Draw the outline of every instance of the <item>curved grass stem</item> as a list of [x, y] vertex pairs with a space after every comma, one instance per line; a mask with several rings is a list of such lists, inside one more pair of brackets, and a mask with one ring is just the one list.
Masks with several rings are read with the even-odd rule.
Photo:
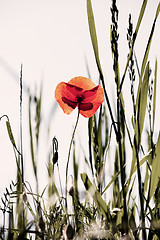
[[65, 208], [66, 210], [67, 218], [68, 220], [68, 216], [67, 203], [67, 183], [68, 173], [68, 169], [70, 157], [71, 149], [75, 134], [75, 133], [78, 123], [80, 112], [78, 109], [78, 113], [76, 122], [73, 132], [72, 137], [70, 143], [69, 149], [67, 162], [66, 169], [66, 179], [65, 194]]

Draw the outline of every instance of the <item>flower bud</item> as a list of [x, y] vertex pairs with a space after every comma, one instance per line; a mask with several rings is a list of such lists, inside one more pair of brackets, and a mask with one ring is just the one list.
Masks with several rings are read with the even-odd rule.
[[70, 196], [74, 197], [74, 188], [75, 187], [71, 186], [68, 192]]

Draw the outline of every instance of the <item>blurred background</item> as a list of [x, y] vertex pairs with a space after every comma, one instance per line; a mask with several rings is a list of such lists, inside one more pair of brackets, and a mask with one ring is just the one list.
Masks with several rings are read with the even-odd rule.
[[[19, 83], [21, 63], [23, 66], [23, 150], [24, 159], [25, 179], [31, 183], [34, 182], [30, 151], [28, 119], [28, 88], [32, 94], [39, 94], [40, 88], [42, 83], [42, 125], [40, 131], [40, 138], [39, 151], [37, 159], [38, 169], [38, 177], [40, 184], [40, 191], [42, 191], [47, 184], [47, 167], [48, 155], [51, 150], [52, 138], [56, 136], [59, 143], [59, 166], [62, 177], [66, 166], [69, 145], [77, 115], [77, 111], [73, 111], [72, 115], [65, 115], [56, 102], [54, 98], [54, 91], [57, 84], [62, 81], [68, 82], [72, 78], [76, 76], [84, 76], [88, 77], [88, 71], [92, 80], [97, 84], [99, 79], [89, 32], [86, 5], [86, 1], [82, 0], [24, 0], [4, 1], [0, 0], [0, 116], [6, 113], [9, 117], [15, 140], [18, 146], [20, 142], [19, 117]], [[110, 42], [110, 32], [111, 16], [110, 12], [111, 0], [93, 0], [92, 2], [98, 40], [100, 59], [105, 79], [106, 86], [112, 107], [114, 107], [115, 95], [114, 84], [114, 80]], [[137, 22], [143, 0], [118, 0], [117, 3], [119, 11], [119, 51], [120, 73], [122, 77], [125, 66], [128, 52], [127, 33], [129, 12], [131, 13], [134, 30]], [[5, 189], [10, 183], [11, 179], [16, 182], [16, 163], [12, 146], [8, 136], [5, 124], [5, 119], [0, 120], [0, 195], [2, 195]], [[149, 0], [135, 45], [135, 50], [139, 65], [140, 67], [156, 12], [159, 0]], [[77, 155], [81, 170], [84, 171], [84, 157], [81, 163], [81, 153], [88, 154], [86, 147], [88, 140], [87, 135], [88, 123], [87, 119], [80, 117], [79, 124], [76, 133], [76, 138], [78, 139], [77, 150]], [[160, 57], [160, 46], [159, 42], [160, 34], [160, 18], [157, 21], [149, 57], [150, 65], [153, 70], [156, 57], [158, 61], [158, 80], [160, 73], [159, 67]], [[126, 101], [126, 108], [129, 112], [131, 101], [130, 96], [130, 83], [127, 75], [123, 88]], [[159, 114], [159, 109], [157, 106], [156, 125], [158, 134], [160, 121]], [[157, 94], [160, 87], [159, 82], [157, 84]], [[108, 167], [108, 171], [112, 174], [112, 170]], [[128, 119], [130, 127], [130, 117]]]

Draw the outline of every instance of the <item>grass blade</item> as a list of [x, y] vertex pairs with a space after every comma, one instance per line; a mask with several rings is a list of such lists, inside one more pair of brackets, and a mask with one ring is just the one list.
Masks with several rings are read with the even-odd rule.
[[[144, 77], [143, 81], [141, 85], [139, 96], [139, 100], [138, 111], [137, 118], [135, 126], [135, 131], [134, 135], [137, 146], [137, 152], [138, 150], [140, 145], [141, 139], [142, 130], [143, 130], [145, 116], [147, 103], [148, 88], [149, 80], [149, 63], [148, 63], [146, 68]], [[133, 146], [132, 157], [132, 161], [130, 173], [128, 182], [128, 186], [129, 188], [130, 181], [133, 174], [134, 169], [136, 162], [136, 146]]]
[[92, 174], [93, 177], [94, 175], [93, 169], [92, 158], [92, 118], [93, 117], [89, 118], [88, 123], [88, 128], [89, 142], [89, 160], [91, 168]]
[[143, 59], [142, 64], [140, 77], [138, 89], [137, 93], [136, 108], [137, 110], [138, 100], [140, 88], [141, 83], [144, 71], [148, 57], [150, 49], [151, 44], [154, 31], [157, 18], [159, 14], [160, 10], [160, 2], [157, 8], [156, 14], [152, 27], [150, 35], [148, 41], [147, 45]]
[[142, 84], [141, 83], [141, 87], [138, 102], [139, 100], [138, 108], [137, 119], [135, 129], [135, 135], [139, 136], [140, 138], [141, 136], [144, 124], [145, 114], [146, 114], [147, 100], [148, 93], [149, 77], [149, 62], [146, 67], [146, 68]]
[[40, 128], [41, 118], [41, 109], [42, 95], [42, 85], [41, 83], [40, 95], [38, 99], [37, 98], [36, 107], [36, 118], [35, 116], [36, 122], [36, 127], [35, 129], [37, 147], [38, 147], [39, 139]]
[[[150, 162], [152, 158], [152, 150], [150, 150], [140, 161], [139, 163], [140, 167], [147, 161], [149, 161]], [[137, 171], [137, 165], [135, 165], [133, 170], [132, 175]]]
[[34, 173], [36, 180], [37, 182], [37, 168], [34, 155], [34, 151], [33, 138], [32, 130], [31, 115], [31, 97], [30, 95], [29, 102], [29, 128], [30, 138], [30, 142], [31, 156], [32, 162]]
[[102, 159], [102, 153], [103, 149], [102, 144], [102, 105], [101, 105], [99, 114], [99, 118], [98, 122], [97, 131], [98, 149], [100, 160]]
[[136, 27], [135, 34], [137, 35], [141, 22], [146, 8], [147, 2], [149, 0], [144, 0], [142, 4], [142, 5], [139, 16], [138, 21]]
[[120, 173], [120, 171], [116, 173], [115, 174], [112, 178], [111, 180], [107, 185], [103, 191], [102, 194], [103, 195], [108, 188], [113, 184], [118, 177]]
[[[96, 61], [97, 65], [100, 75], [101, 76], [103, 76], [102, 71], [102, 70], [99, 57], [98, 44], [96, 31], [94, 18], [93, 11], [92, 7], [91, 0], [87, 0], [87, 9], [88, 19], [90, 34], [93, 47]], [[104, 77], [100, 78], [103, 79], [103, 78]]]
[[154, 157], [152, 165], [151, 180], [151, 184], [149, 198], [149, 202], [153, 196], [154, 193], [158, 183], [160, 176], [160, 132], [159, 135], [157, 143], [155, 150], [155, 159]]

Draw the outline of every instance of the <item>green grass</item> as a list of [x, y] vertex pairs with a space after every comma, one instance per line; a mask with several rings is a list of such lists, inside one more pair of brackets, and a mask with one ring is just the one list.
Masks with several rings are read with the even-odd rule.
[[[148, 59], [157, 19], [160, 11], [160, 3], [158, 6], [151, 30], [142, 59], [141, 68], [138, 64], [134, 47], [147, 4], [147, 0], [143, 1], [135, 30], [133, 28], [131, 15], [129, 15], [127, 34], [128, 48], [128, 55], [122, 78], [120, 74], [119, 52], [118, 37], [118, 12], [116, 1], [112, 0], [111, 15], [110, 41], [113, 60], [113, 65], [116, 99], [109, 99], [100, 59], [94, 17], [91, 0], [87, 0], [87, 9], [89, 29], [99, 75], [100, 83], [104, 89], [105, 101], [95, 115], [88, 119], [88, 145], [86, 146], [89, 156], [81, 158], [91, 171], [88, 177], [87, 172], [80, 172], [76, 147], [77, 143], [74, 139], [78, 125], [79, 113], [71, 139], [66, 166], [66, 182], [62, 184], [62, 178], [58, 163], [58, 157], [59, 151], [56, 136], [51, 143], [53, 148], [50, 153], [47, 166], [48, 174], [48, 185], [39, 193], [39, 183], [37, 174], [39, 142], [41, 141], [40, 134], [42, 120], [42, 85], [39, 95], [28, 94], [28, 118], [30, 149], [31, 160], [36, 186], [36, 192], [32, 192], [32, 183], [26, 182], [24, 177], [25, 173], [23, 153], [24, 146], [22, 142], [22, 95], [23, 91], [22, 66], [20, 76], [20, 151], [15, 141], [11, 123], [8, 116], [4, 115], [0, 117], [6, 119], [6, 127], [13, 149], [17, 166], [17, 180], [7, 187], [1, 199], [0, 208], [3, 217], [0, 228], [0, 239], [16, 240], [25, 239], [63, 239], [63, 235], [70, 239], [120, 239], [126, 236], [130, 239], [160, 239], [160, 132], [156, 140], [157, 134], [155, 130], [157, 77], [157, 69], [158, 63], [156, 59], [154, 69], [151, 69], [151, 65]], [[130, 96], [132, 103], [132, 117], [130, 123], [127, 116], [126, 101], [123, 94], [123, 85], [126, 80], [130, 80]], [[69, 160], [73, 165], [73, 184], [70, 189], [67, 189], [68, 172]], [[108, 156], [112, 157], [111, 161], [114, 169], [111, 177], [106, 176], [106, 171], [110, 164]], [[84, 198], [82, 199], [78, 180], [84, 186]], [[55, 181], [54, 176], [56, 166], [58, 170], [59, 178]], [[115, 142], [115, 148], [110, 155], [111, 141]], [[115, 102], [115, 110], [111, 106], [110, 101]], [[68, 205], [71, 205], [72, 211], [68, 211]], [[145, 124], [145, 119], [148, 119], [148, 124]], [[137, 84], [137, 91], [133, 88]], [[62, 185], [67, 186], [62, 190]], [[137, 70], [138, 75], [134, 75]]]

